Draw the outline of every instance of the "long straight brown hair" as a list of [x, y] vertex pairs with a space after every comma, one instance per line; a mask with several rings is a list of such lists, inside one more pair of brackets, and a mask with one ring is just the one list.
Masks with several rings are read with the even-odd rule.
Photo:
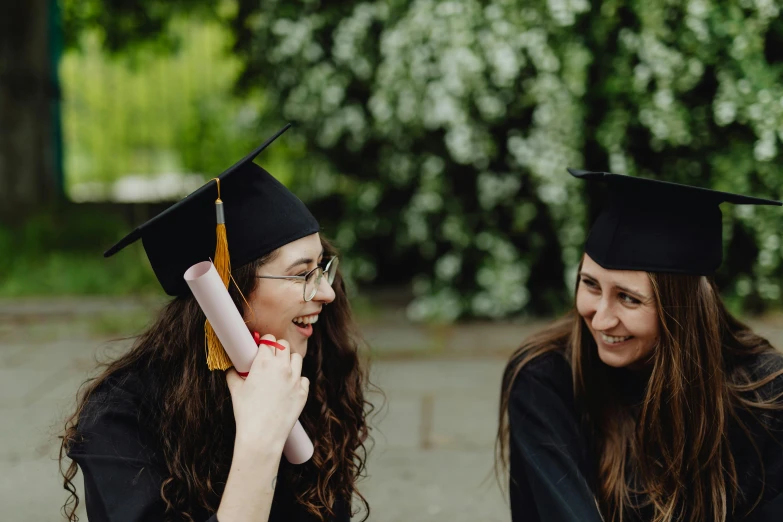
[[[780, 355], [769, 343], [731, 315], [725, 307], [713, 280], [709, 277], [674, 274], [648, 273], [653, 289], [661, 335], [647, 363], [650, 373], [643, 400], [638, 408], [629, 407], [618, 393], [610, 368], [601, 362], [591, 333], [575, 308], [548, 328], [527, 340], [511, 357], [502, 382], [499, 427], [496, 443], [496, 469], [500, 475], [508, 472], [509, 431], [508, 412], [511, 389], [519, 373], [528, 362], [550, 351], [560, 351], [571, 364], [575, 402], [596, 469], [597, 503], [605, 521], [621, 522], [628, 513], [641, 508], [652, 508], [654, 516], [651, 522], [724, 522], [737, 499], [739, 492], [735, 463], [729, 447], [728, 430], [730, 423], [735, 423], [746, 435], [756, 450], [762, 468], [761, 455], [739, 413], [782, 408], [781, 395], [763, 398], [758, 390], [782, 374]], [[776, 362], [760, 374], [749, 368], [750, 357], [764, 353], [777, 353]], [[638, 471], [634, 476], [625, 475], [631, 462]]]
[[[161, 496], [166, 506], [167, 520], [193, 520], [193, 510], [217, 511], [231, 462], [235, 429], [231, 399], [223, 372], [210, 372], [206, 365], [204, 331], [205, 316], [192, 295], [174, 298], [160, 313], [155, 323], [138, 338], [129, 352], [107, 366], [98, 377], [87, 382], [78, 396], [76, 410], [66, 422], [60, 450], [60, 469], [69, 495], [62, 512], [71, 521], [79, 520], [75, 513], [79, 501], [73, 482], [78, 465], [72, 461], [66, 466], [67, 452], [80, 441], [79, 419], [87, 403], [110, 377], [122, 377], [129, 371], [140, 371], [144, 377], [150, 409], [148, 431], [158, 434], [165, 463]], [[319, 323], [308, 343], [308, 356], [304, 359], [303, 372], [311, 381], [309, 398], [300, 418], [306, 431], [314, 437], [315, 454], [308, 463], [296, 467], [281, 463], [280, 477], [292, 487], [297, 501], [320, 520], [328, 520], [334, 516], [333, 507], [338, 499], [348, 505], [355, 496], [363, 505], [366, 521], [370, 508], [356, 486], [356, 481], [363, 473], [367, 454], [365, 444], [369, 429], [366, 419], [374, 407], [363, 397], [370, 384], [367, 378], [367, 367], [359, 360], [358, 347], [361, 339], [354, 324], [342, 277], [339, 271], [333, 285], [335, 298], [320, 314]], [[275, 258], [273, 253], [232, 272], [236, 285], [230, 285], [229, 292], [238, 308], [244, 314], [247, 308], [244, 296], [249, 296], [257, 285], [257, 268]], [[337, 252], [322, 238], [325, 256], [333, 256]]]

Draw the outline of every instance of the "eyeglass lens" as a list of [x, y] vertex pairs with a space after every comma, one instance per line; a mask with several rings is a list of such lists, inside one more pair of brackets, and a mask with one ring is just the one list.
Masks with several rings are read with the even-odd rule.
[[[319, 267], [310, 273], [309, 273], [305, 282], [304, 295], [305, 301], [310, 301], [315, 295], [320, 284], [321, 279], [325, 273], [323, 267]], [[334, 282], [338, 264], [338, 258], [333, 258], [328, 265], [327, 280], [330, 285]]]

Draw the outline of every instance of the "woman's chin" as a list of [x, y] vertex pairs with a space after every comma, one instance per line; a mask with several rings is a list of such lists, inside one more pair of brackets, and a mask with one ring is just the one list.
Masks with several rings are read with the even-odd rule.
[[304, 358], [307, 353], [307, 341], [305, 340], [300, 342], [292, 343], [291, 348], [292, 353], [296, 353], [300, 355]]
[[303, 357], [307, 354], [307, 341], [313, 333], [313, 326], [309, 324], [307, 328], [301, 328], [295, 324], [287, 333], [288, 337], [285, 338], [291, 345], [291, 353], [297, 353]]
[[604, 364], [616, 368], [624, 368], [634, 363], [636, 359], [633, 353], [629, 353], [624, 350], [620, 351], [614, 351], [605, 349], [599, 346], [598, 351], [599, 357]]

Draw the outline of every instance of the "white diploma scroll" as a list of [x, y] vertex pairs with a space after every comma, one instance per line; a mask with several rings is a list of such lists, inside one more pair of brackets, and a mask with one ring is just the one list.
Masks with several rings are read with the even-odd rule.
[[[247, 374], [259, 349], [211, 261], [204, 261], [194, 265], [185, 272], [184, 278], [206, 316], [232, 362], [239, 373]], [[314, 447], [298, 419], [285, 444], [283, 453], [288, 461], [293, 464], [301, 464], [312, 458]]]

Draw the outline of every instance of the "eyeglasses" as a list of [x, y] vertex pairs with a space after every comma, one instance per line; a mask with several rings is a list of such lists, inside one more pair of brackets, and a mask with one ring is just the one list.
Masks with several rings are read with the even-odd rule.
[[324, 267], [318, 266], [303, 276], [278, 276], [260, 275], [255, 277], [265, 279], [276, 279], [304, 281], [303, 296], [305, 302], [309, 302], [315, 297], [321, 281], [324, 275], [326, 275], [328, 284], [332, 285], [336, 276], [338, 264], [338, 259], [335, 255]]

